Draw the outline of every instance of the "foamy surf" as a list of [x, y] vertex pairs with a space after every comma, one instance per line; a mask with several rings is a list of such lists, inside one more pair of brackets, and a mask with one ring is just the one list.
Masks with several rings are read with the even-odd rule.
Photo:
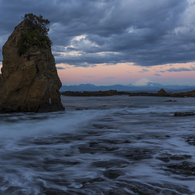
[[165, 102], [166, 98], [151, 98], [122, 96], [120, 97], [91, 97], [85, 98], [75, 97], [71, 99], [67, 97], [62, 98], [67, 111], [61, 112], [41, 114], [34, 114], [30, 113], [22, 114], [1, 114], [0, 131], [0, 159], [1, 163], [0, 168], [0, 194], [29, 195], [61, 195], [67, 194], [74, 195], [125, 194], [179, 194], [194, 194], [195, 168], [195, 148], [194, 117], [174, 117], [173, 114], [178, 111], [195, 111], [194, 98], [175, 98], [176, 102], [169, 104]]

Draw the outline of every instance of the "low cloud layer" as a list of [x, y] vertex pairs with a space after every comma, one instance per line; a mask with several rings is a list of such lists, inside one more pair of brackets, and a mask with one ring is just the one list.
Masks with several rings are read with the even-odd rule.
[[138, 72], [143, 73], [148, 72], [148, 70], [146, 69], [141, 69], [143, 70]]
[[60, 70], [65, 69], [65, 68], [58, 66], [55, 67]]
[[159, 72], [163, 73], [166, 72], [180, 72], [191, 71], [195, 71], [195, 67], [190, 66], [192, 67], [188, 68], [183, 67], [179, 68], [172, 68], [165, 70], [160, 70]]
[[[6, 40], [13, 30], [15, 26], [21, 22], [21, 17], [26, 13], [40, 14], [51, 21], [50, 30], [49, 35], [53, 43], [52, 49], [57, 63], [63, 63], [76, 66], [95, 66], [102, 63], [106, 63], [107, 65], [121, 63], [132, 62], [136, 65], [147, 66], [161, 65], [171, 63], [183, 63], [195, 61], [195, 57], [194, 53], [195, 49], [195, 1], [193, 0], [146, 0], [133, 1], [127, 0], [71, 0], [67, 1], [61, 0], [41, 0], [43, 1], [33, 0], [29, 1], [25, 0], [0, 0], [0, 21], [1, 25], [0, 34], [0, 47], [1, 49]], [[2, 62], [2, 54], [0, 60]]]

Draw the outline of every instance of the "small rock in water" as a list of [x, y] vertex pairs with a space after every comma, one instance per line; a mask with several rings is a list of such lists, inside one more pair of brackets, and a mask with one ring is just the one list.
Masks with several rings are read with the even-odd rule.
[[142, 148], [132, 148], [131, 150], [122, 152], [119, 155], [125, 156], [127, 159], [136, 160], [151, 159], [153, 155], [155, 152], [153, 150]]
[[104, 140], [112, 144], [118, 144], [129, 143], [133, 143], [129, 140]]
[[183, 155], [173, 155], [169, 158], [172, 160], [183, 160], [193, 157], [190, 155], [185, 155], [187, 154]]
[[195, 114], [194, 112], [175, 112], [174, 116], [178, 117], [179, 116], [194, 116]]
[[118, 167], [122, 168], [120, 167], [125, 167], [129, 165], [129, 162], [124, 160], [114, 159], [107, 161], [99, 161], [92, 163], [93, 166], [107, 168]]
[[170, 164], [167, 166], [168, 170], [176, 174], [183, 174], [189, 176], [195, 176], [195, 163], [193, 162], [184, 161], [181, 163], [174, 163]]
[[[114, 189], [110, 190], [109, 195], [132, 195], [126, 191], [122, 188], [123, 189]], [[133, 193], [132, 192], [132, 194], [133, 194]]]
[[163, 101], [166, 102], [178, 102], [175, 100], [165, 100], [167, 101]]
[[190, 155], [185, 155], [187, 154], [183, 155], [173, 155], [166, 153], [164, 153], [159, 156], [155, 158], [158, 159], [164, 162], [169, 162], [171, 160], [183, 160], [193, 157]]
[[193, 145], [195, 146], [195, 136], [191, 135], [192, 136], [187, 137], [186, 142], [188, 142], [188, 144]]
[[104, 172], [104, 176], [110, 179], [115, 179], [120, 176], [125, 174], [121, 171], [117, 170], [107, 170]]
[[76, 110], [84, 110], [80, 108], [76, 108]]

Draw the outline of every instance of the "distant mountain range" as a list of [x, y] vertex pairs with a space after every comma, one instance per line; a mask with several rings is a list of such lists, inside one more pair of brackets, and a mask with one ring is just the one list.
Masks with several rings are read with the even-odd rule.
[[145, 92], [156, 92], [161, 89], [163, 89], [167, 91], [168, 92], [179, 92], [195, 90], [195, 86], [191, 86], [185, 85], [181, 86], [177, 85], [163, 85], [156, 83], [149, 82], [147, 85], [143, 86], [136, 86], [129, 84], [131, 85], [120, 85], [102, 86], [98, 86], [91, 84], [85, 84], [75, 85], [69, 86], [63, 85], [60, 90], [61, 92], [68, 91], [105, 91], [112, 90], [123, 91], [140, 92], [140, 91]]

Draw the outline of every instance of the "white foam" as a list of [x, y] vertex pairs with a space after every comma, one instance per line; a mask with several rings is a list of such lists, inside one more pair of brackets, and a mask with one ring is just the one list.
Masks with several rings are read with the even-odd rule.
[[49, 117], [49, 114], [41, 114], [33, 115], [32, 117], [38, 116], [37, 117], [38, 119], [33, 120], [29, 117], [29, 115], [27, 120], [21, 120], [21, 115], [20, 117], [14, 116], [10, 119], [14, 119], [17, 121], [15, 122], [5, 122], [0, 124], [0, 140], [7, 138], [17, 139], [20, 138], [27, 136], [32, 136], [47, 135], [55, 133], [55, 134], [62, 133], [74, 133], [75, 131], [79, 131], [79, 127], [88, 124], [86, 123], [99, 115], [101, 115], [101, 112], [98, 113], [98, 112], [94, 110], [90, 110], [88, 111], [71, 111], [67, 113], [53, 115], [56, 117]]

